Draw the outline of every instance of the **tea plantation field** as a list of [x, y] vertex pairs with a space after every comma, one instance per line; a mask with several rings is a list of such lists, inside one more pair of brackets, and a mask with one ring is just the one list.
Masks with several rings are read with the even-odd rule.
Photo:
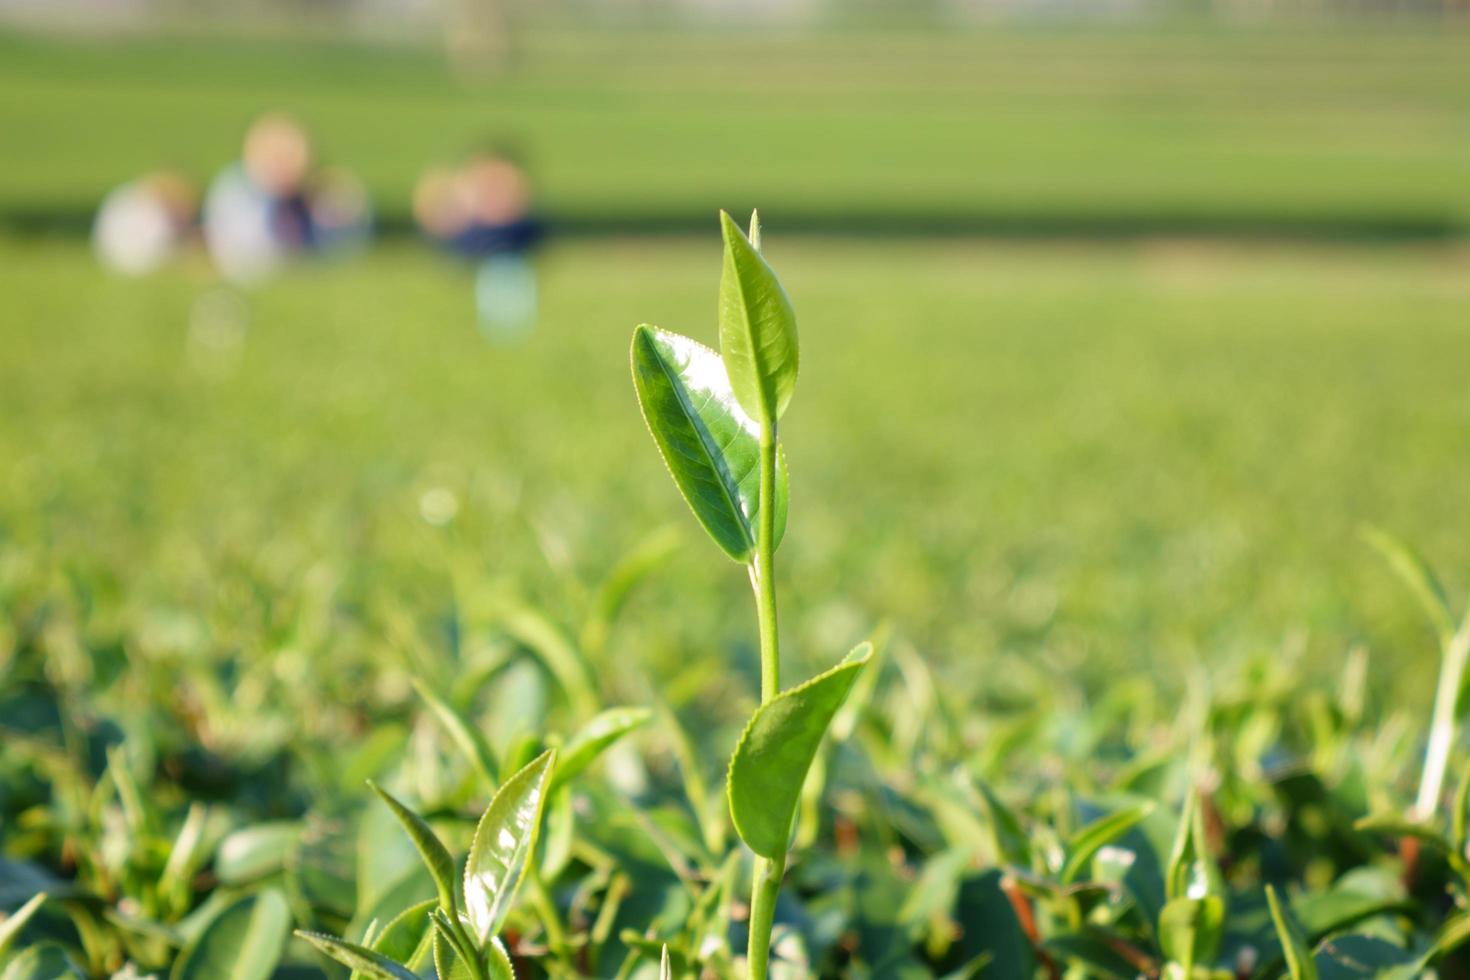
[[[523, 348], [489, 347], [473, 329], [466, 279], [421, 251], [388, 246], [350, 264], [304, 268], [248, 296], [220, 292], [200, 266], [137, 282], [108, 279], [73, 242], [4, 244], [5, 358], [0, 364], [0, 520], [7, 903], [43, 886], [59, 896], [29, 927], [60, 938], [88, 970], [174, 963], [171, 949], [229, 932], [214, 916], [229, 899], [269, 936], [281, 893], [296, 924], [360, 936], [399, 863], [378, 869], [363, 778], [374, 774], [434, 813], [442, 833], [469, 845], [455, 814], [483, 799], [409, 682], [449, 697], [506, 761], [609, 704], [660, 710], [577, 801], [575, 856], [543, 894], [584, 951], [548, 961], [542, 927], [523, 901], [507, 935], [522, 970], [634, 968], [639, 934], [684, 942], [693, 899], [724, 878], [722, 766], [758, 690], [753, 622], [740, 570], [708, 546], [648, 446], [627, 375], [629, 326], [646, 319], [712, 342], [717, 239], [564, 243], [544, 255], [544, 319]], [[782, 238], [773, 217], [766, 236], [801, 317], [805, 369], [784, 439], [792, 466], [791, 530], [780, 553], [786, 676], [809, 677], [876, 629], [886, 650], [866, 722], [829, 776], [838, 809], [811, 812], [820, 849], [861, 827], [862, 853], [816, 851], [790, 873], [811, 907], [792, 907], [790, 955], [826, 972], [916, 970], [1010, 956], [1002, 976], [1036, 967], [989, 870], [1022, 859], [986, 837], [983, 802], [955, 803], [950, 766], [991, 783], [1046, 836], [1133, 792], [1178, 804], [1186, 745], [1216, 761], [1218, 819], [1248, 836], [1303, 819], [1267, 771], [1292, 757], [1367, 772], [1314, 774], [1344, 793], [1284, 852], [1239, 859], [1233, 885], [1262, 917], [1260, 878], [1325, 887], [1347, 868], [1381, 865], [1350, 820], [1410, 799], [1438, 661], [1433, 632], [1359, 532], [1378, 524], [1419, 545], [1463, 597], [1470, 554], [1466, 509], [1470, 283], [1464, 251], [1437, 247], [889, 244]], [[193, 873], [163, 899], [153, 882], [191, 799], [209, 814]], [[146, 817], [118, 805], [122, 765], [147, 795]], [[60, 910], [89, 921], [111, 908], [84, 943]], [[1162, 855], [1176, 817], [1151, 816]], [[290, 946], [285, 961], [312, 970], [306, 946]]]
[[[1142, 661], [1178, 667], [1302, 643], [1326, 672], [1356, 642], [1384, 646], [1383, 678], [1422, 695], [1433, 653], [1358, 532], [1377, 524], [1417, 544], [1454, 584], [1466, 581], [1465, 436], [1470, 393], [1462, 382], [1470, 292], [1463, 252], [1445, 249], [1224, 247], [1172, 242], [1118, 246], [866, 245], [823, 240], [781, 241], [775, 217], [773, 253], [785, 262], [808, 353], [799, 416], [787, 426], [799, 527], [786, 548], [791, 627], [814, 659], [889, 618], [933, 660], [983, 688], [997, 656], [1083, 678]], [[714, 342], [711, 276], [719, 255], [707, 242], [563, 244], [545, 257], [544, 322], [524, 348], [494, 349], [473, 330], [466, 279], [420, 251], [394, 247], [349, 264], [309, 268], [242, 298], [217, 295], [201, 267], [135, 283], [106, 277], [79, 246], [5, 247], [4, 437], [6, 554], [18, 581], [80, 587], [108, 581], [118, 631], [176, 615], [208, 637], [211, 605], [225, 593], [215, 562], [266, 563], [283, 587], [312, 571], [327, 592], [370, 610], [376, 589], [440, 605], [453, 560], [563, 613], [623, 554], [665, 524], [685, 537], [698, 533], [646, 448], [627, 375], [626, 331], [643, 319]], [[696, 554], [654, 578], [626, 626], [641, 663], [690, 645], [717, 650], [746, 637], [741, 576]], [[441, 489], [457, 501], [458, 515], [442, 529], [423, 523], [419, 499]], [[222, 305], [242, 332], [211, 339], [208, 310]]]
[[[292, 42], [0, 42], [0, 979], [316, 980], [509, 977], [766, 977], [744, 958], [772, 914], [771, 977], [1320, 978], [1470, 976], [1470, 769], [1458, 727], [1470, 637], [1470, 277], [1466, 35], [1344, 30], [775, 35], [531, 34], [516, 72], [487, 83], [454, 81], [429, 51]], [[716, 345], [722, 251], [714, 208], [753, 204], [800, 324], [800, 382], [778, 430], [791, 481], [786, 534], [775, 557], [783, 695], [766, 700], [747, 572], [707, 541], [651, 445], [630, 374], [629, 335], [643, 321]], [[372, 187], [389, 235], [359, 256], [297, 268], [249, 292], [223, 287], [200, 255], [140, 281], [100, 271], [80, 233], [107, 186], [160, 163], [205, 176], [229, 158], [244, 122], [268, 103], [298, 112]], [[469, 273], [407, 239], [407, 194], [419, 166], [499, 132], [524, 138], [556, 231], [539, 262], [542, 317], [526, 343], [495, 347], [476, 331]], [[737, 421], [715, 454], [751, 449], [757, 424]], [[721, 370], [701, 411], [732, 401]], [[672, 387], [694, 369], [661, 361]]]

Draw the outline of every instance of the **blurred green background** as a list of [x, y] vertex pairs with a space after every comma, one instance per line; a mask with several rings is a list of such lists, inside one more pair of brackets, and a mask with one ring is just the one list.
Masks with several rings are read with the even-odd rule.
[[[301, 21], [287, 4], [220, 26], [186, 3], [119, 24], [89, 25], [86, 4], [41, 25], [14, 0], [0, 45], [0, 550], [1, 654], [30, 645], [262, 652], [307, 642], [322, 663], [371, 664], [392, 609], [426, 617], [449, 604], [451, 570], [460, 566], [552, 612], [572, 610], [623, 553], [666, 524], [689, 545], [637, 596], [616, 649], [649, 665], [682, 705], [753, 696], [744, 577], [707, 548], [647, 443], [628, 379], [626, 344], [632, 324], [647, 320], [712, 342], [719, 257], [714, 210], [762, 208], [769, 253], [800, 312], [804, 374], [785, 437], [793, 471], [792, 531], [782, 552], [788, 644], [805, 675], [886, 618], [952, 682], [994, 695], [1019, 676], [1068, 673], [1090, 686], [1136, 670], [1173, 689], [1190, 670], [1282, 650], [1323, 680], [1361, 643], [1388, 690], [1425, 699], [1437, 655], [1426, 629], [1358, 536], [1363, 525], [1383, 525], [1424, 550], [1461, 594], [1470, 584], [1470, 246], [1470, 32], [1454, 9], [1260, 11], [1137, 7], [1110, 15], [933, 5], [915, 13], [767, 5], [754, 21], [720, 8], [572, 6], [517, 19], [500, 55], [446, 54], [431, 17], [397, 30], [393, 4], [363, 28], [340, 3]], [[235, 156], [245, 124], [266, 109], [290, 111], [310, 126], [327, 161], [356, 170], [372, 192], [382, 235], [366, 255], [297, 268], [255, 289], [224, 294], [200, 255], [138, 281], [99, 269], [85, 239], [93, 208], [111, 186], [162, 165], [205, 179]], [[417, 174], [488, 137], [515, 141], [526, 157], [553, 233], [543, 256], [539, 329], [519, 348], [489, 347], [475, 330], [468, 275], [413, 240], [408, 197]], [[218, 343], [198, 328], [200, 304], [225, 304], [247, 329]], [[309, 601], [327, 620], [307, 641], [273, 630]]]
[[504, 63], [483, 74], [457, 72], [438, 47], [315, 39], [129, 36], [107, 42], [12, 36], [0, 39], [0, 131], [8, 134], [0, 213], [15, 221], [65, 215], [86, 219], [103, 192], [130, 174], [168, 164], [205, 176], [235, 155], [246, 123], [265, 108], [287, 109], [312, 126], [326, 158], [360, 172], [390, 226], [406, 223], [409, 188], [424, 166], [490, 137], [517, 142], [535, 169], [549, 213], [569, 226], [614, 232], [676, 230], [704, 233], [711, 209], [763, 207], [780, 226], [844, 232], [1110, 234], [1252, 232], [1277, 235], [1443, 237], [1465, 231], [1470, 206], [1470, 32], [1431, 25], [1309, 23], [1230, 28], [1191, 21], [1177, 25], [1010, 24], [986, 29], [713, 30], [528, 28]]

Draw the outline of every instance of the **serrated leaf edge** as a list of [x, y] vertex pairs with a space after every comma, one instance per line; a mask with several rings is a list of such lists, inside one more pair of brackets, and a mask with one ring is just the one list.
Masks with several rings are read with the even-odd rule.
[[[733, 560], [745, 564], [752, 562], [756, 546], [756, 533], [751, 521], [736, 501], [731, 499], [726, 480], [721, 480], [721, 491], [734, 512], [739, 515], [741, 528], [747, 541], [743, 554], [738, 556], [731, 553], [716, 541], [717, 545]], [[659, 458], [680, 494], [702, 528], [704, 523], [698, 512], [684, 494], [649, 418], [642, 397], [637, 397], [640, 414], [658, 452]], [[723, 359], [717, 350], [691, 337], [648, 323], [641, 323], [634, 328], [634, 342], [643, 331], [685, 341], [709, 353], [723, 364]], [[736, 398], [735, 407], [750, 425], [744, 427], [748, 433], [759, 439], [759, 423], [750, 417]], [[630, 343], [629, 360], [636, 395], [637, 383], [636, 347]], [[777, 440], [778, 473], [788, 468], [783, 445]], [[688, 417], [697, 421], [697, 415], [680, 393], [679, 399]], [[778, 522], [776, 540], [777, 546], [784, 535], [784, 522]], [[720, 471], [726, 478], [730, 477], [729, 471], [720, 465]], [[789, 480], [786, 495], [788, 512], [790, 504]], [[701, 445], [707, 445], [705, 439], [701, 438]]]
[[[526, 847], [527, 862], [533, 859], [548, 796], [547, 787], [555, 767], [557, 750], [553, 748], [547, 750], [520, 769], [505, 781], [487, 806], [476, 828], [465, 867], [462, 884], [465, 908], [468, 916], [470, 907], [469, 892], [475, 854], [482, 834], [485, 830], [485, 819], [502, 796], [514, 786], [521, 777], [535, 778], [526, 774], [540, 763], [543, 785], [538, 797]], [[503, 910], [508, 910], [525, 877], [525, 863], [517, 873], [512, 887], [503, 893], [504, 897], [499, 903]], [[492, 922], [487, 930], [477, 938], [483, 943], [493, 938], [498, 924]], [[478, 933], [481, 929], [477, 923], [472, 926]]]

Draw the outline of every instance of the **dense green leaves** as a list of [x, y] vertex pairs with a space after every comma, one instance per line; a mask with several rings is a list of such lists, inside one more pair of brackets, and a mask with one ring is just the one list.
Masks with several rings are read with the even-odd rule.
[[847, 656], [841, 664], [801, 685], [784, 692], [758, 708], [748, 724], [733, 755], [727, 776], [727, 791], [732, 818], [740, 836], [755, 853], [773, 859], [785, 856], [794, 814], [805, 777], [833, 715], [837, 712], [871, 653], [871, 645], [864, 643]]
[[482, 943], [497, 933], [507, 913], [534, 847], [556, 753], [549, 751], [539, 756], [505, 782], [485, 812], [477, 828], [465, 871], [464, 894], [467, 916]]
[[[622, 599], [669, 545], [637, 553], [610, 576], [598, 568], [627, 544], [598, 539], [559, 495], [435, 464], [422, 477], [436, 486], [429, 557], [449, 562], [450, 579], [416, 586], [389, 554], [369, 574], [328, 554], [304, 569], [281, 559], [290, 542], [273, 541], [244, 583], [221, 567], [217, 602], [249, 607], [218, 622], [170, 608], [114, 599], [83, 570], [31, 579], [25, 555], [0, 562], [0, 662], [0, 814], [0, 910], [14, 909], [43, 889], [54, 898], [38, 915], [29, 905], [0, 928], [18, 946], [16, 976], [197, 975], [297, 977], [397, 980], [437, 968], [443, 980], [503, 980], [512, 970], [500, 933], [534, 976], [740, 976], [743, 938], [752, 975], [890, 977], [1151, 977], [1160, 980], [1307, 975], [1393, 979], [1458, 973], [1470, 863], [1464, 857], [1470, 781], [1446, 817], [1439, 803], [1408, 823], [1402, 806], [1424, 745], [1415, 715], [1375, 701], [1365, 654], [1350, 656], [1339, 684], [1310, 690], [1278, 651], [1203, 675], [1177, 703], [1141, 677], [1088, 689], [1076, 671], [1107, 670], [1050, 643], [1058, 571], [1044, 555], [932, 564], [905, 524], [853, 531], [882, 550], [870, 572], [830, 577], [868, 593], [943, 599], [944, 582], [998, 613], [969, 665], [928, 664], [921, 652], [947, 640], [899, 623], [885, 667], [847, 665], [783, 695], [768, 508], [755, 569], [763, 701], [731, 760], [726, 811], [703, 779], [726, 749], [757, 650], [725, 610], [670, 630], [667, 618], [692, 611], [663, 594], [621, 618]], [[862, 603], [821, 594], [824, 579], [811, 558], [843, 530], [817, 522], [785, 634], [816, 650], [869, 626]], [[738, 439], [704, 444], [700, 411], [682, 416], [711, 468], [758, 444], [764, 503], [777, 455], [735, 397], [724, 363], [705, 350]], [[671, 723], [624, 746], [601, 774], [593, 761], [649, 716], [644, 708], [603, 709], [607, 696], [658, 705]], [[273, 967], [257, 956], [278, 949], [277, 887], [311, 940], [287, 943]], [[531, 526], [546, 581], [522, 582], [510, 538]], [[746, 485], [731, 468], [735, 527], [751, 538]], [[414, 810], [385, 793], [382, 807], [359, 790], [365, 778], [402, 790]], [[1466, 761], [1456, 714], [1444, 745], [1457, 769]], [[1169, 806], [1193, 785], [1171, 853]], [[690, 391], [685, 362], [663, 376], [666, 394]], [[477, 827], [469, 814], [525, 763]], [[656, 369], [668, 359], [656, 332], [642, 331]], [[730, 815], [759, 857], [730, 844]], [[1264, 893], [1266, 880], [1293, 896], [1289, 909]], [[884, 540], [920, 554], [906, 566]], [[1420, 567], [1423, 594], [1444, 596]], [[407, 565], [425, 559], [417, 536]]]
[[193, 944], [186, 949], [174, 967], [171, 980], [267, 980], [275, 970], [291, 927], [291, 913], [285, 898], [276, 890], [268, 889], [240, 899], [227, 907], [211, 921]]
[[[736, 400], [747, 414], [771, 428], [787, 408], [797, 379], [799, 352], [794, 310], [780, 282], [757, 248], [726, 213], [722, 212], [720, 217], [724, 246], [724, 261], [720, 286], [719, 315], [720, 350]], [[759, 241], [758, 217], [752, 216], [752, 235]]]
[[[478, 824], [465, 871], [463, 890], [464, 917], [459, 915], [452, 858], [440, 839], [420, 816], [370, 780], [370, 785], [400, 822], [438, 888], [439, 898], [404, 909], [379, 931], [369, 923], [363, 945], [309, 930], [297, 933], [327, 955], [353, 969], [353, 980], [405, 980], [431, 954], [440, 977], [474, 980], [488, 966], [492, 978], [513, 977], [509, 957], [495, 939], [531, 857], [557, 754], [553, 749], [535, 758], [501, 787]], [[602, 746], [643, 719], [635, 716], [598, 725], [586, 741]], [[212, 923], [200, 942], [216, 927]], [[227, 909], [220, 920], [234, 913]]]
[[[1085, 977], [1089, 980], [1132, 980], [1139, 975], [1138, 968], [1109, 943], [1106, 936], [1096, 931], [1068, 931], [1048, 938], [1045, 944], [1046, 952], [1051, 956], [1068, 964], [1072, 969], [1068, 974]], [[1007, 975], [1019, 977], [1024, 975], [1014, 973]]]
[[[634, 381], [644, 419], [677, 486], [705, 530], [733, 560], [749, 562], [756, 544], [759, 497], [760, 428], [735, 400], [721, 359], [714, 351], [686, 337], [643, 324], [634, 331], [631, 356]], [[788, 492], [784, 458], [778, 453], [776, 492], [776, 541], [784, 534]]]
[[1363, 935], [1345, 935], [1324, 941], [1313, 955], [1313, 963], [1318, 980], [1415, 980], [1423, 977], [1425, 964], [1421, 958], [1379, 937]]

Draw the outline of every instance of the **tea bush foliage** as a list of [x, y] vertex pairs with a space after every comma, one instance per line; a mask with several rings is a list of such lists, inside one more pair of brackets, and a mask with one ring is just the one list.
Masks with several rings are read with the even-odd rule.
[[[810, 566], [780, 550], [820, 523], [820, 501], [803, 502], [802, 456], [784, 451], [784, 425], [820, 396], [795, 384], [821, 362], [799, 357], [795, 309], [763, 252], [762, 236], [724, 219], [716, 349], [653, 326], [634, 330], [632, 393], [693, 522], [668, 493], [648, 503], [616, 500], [598, 513], [665, 517], [630, 529], [589, 568], [550, 521], [475, 528], [452, 492], [428, 487], [415, 503], [425, 531], [403, 549], [444, 574], [428, 581], [374, 562], [373, 534], [346, 498], [303, 524], [307, 539], [254, 538], [269, 521], [161, 541], [168, 554], [89, 552], [63, 528], [10, 532], [0, 582], [5, 617], [0, 686], [0, 977], [338, 978], [673, 977], [1376, 977], [1461, 976], [1470, 922], [1470, 768], [1459, 735], [1470, 610], [1413, 549], [1379, 531], [1355, 547], [1405, 585], [1390, 602], [1423, 617], [1438, 684], [1422, 710], [1382, 711], [1364, 649], [1346, 649], [1324, 681], [1278, 651], [1188, 673], [1177, 698], [1144, 674], [1094, 684], [1053, 665], [1000, 677], [1006, 663], [977, 652], [959, 667], [925, 655], [896, 619], [864, 622], [854, 651], [791, 649], [814, 632], [779, 627], [775, 600]], [[720, 634], [699, 606], [735, 567], [749, 576], [757, 611]], [[519, 580], [481, 547], [526, 548], [529, 536], [560, 589]], [[491, 482], [476, 491], [520, 508], [526, 488]], [[303, 440], [298, 475], [310, 493], [313, 444]], [[878, 451], [852, 481], [879, 479], [886, 462]], [[72, 464], [101, 467], [114, 447], [77, 442], [97, 457]], [[657, 467], [649, 451], [621, 465]], [[613, 359], [586, 369], [622, 375]], [[579, 458], [545, 441], [552, 459]], [[196, 570], [170, 577], [152, 563]], [[590, 447], [602, 420], [586, 418]]]

